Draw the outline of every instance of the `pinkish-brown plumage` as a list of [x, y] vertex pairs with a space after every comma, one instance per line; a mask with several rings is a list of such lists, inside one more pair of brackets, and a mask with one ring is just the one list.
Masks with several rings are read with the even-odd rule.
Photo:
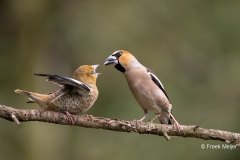
[[74, 73], [73, 78], [63, 77], [57, 75], [43, 74], [36, 74], [34, 75], [47, 77], [47, 81], [50, 81], [59, 85], [63, 87], [56, 91], [52, 92], [48, 94], [40, 94], [17, 89], [16, 88], [15, 92], [27, 95], [30, 100], [30, 102], [34, 102], [38, 104], [44, 111], [52, 111], [65, 113], [72, 125], [74, 123], [71, 114], [78, 114], [86, 112], [94, 103], [97, 99], [99, 93], [96, 85], [96, 81], [99, 74], [100, 73], [96, 73], [96, 68], [100, 65], [83, 65], [78, 68]]
[[168, 96], [162, 84], [155, 74], [149, 69], [144, 66], [140, 63], [138, 61], [130, 52], [123, 50], [118, 50], [111, 55], [105, 60], [104, 65], [113, 65], [118, 70], [122, 72], [126, 79], [129, 87], [132, 93], [136, 100], [142, 108], [144, 112], [144, 116], [136, 122], [142, 122], [147, 116], [149, 111], [153, 112], [157, 115], [161, 115], [159, 117], [160, 122], [164, 124], [171, 124], [170, 118], [173, 118], [174, 124], [178, 131], [180, 131], [180, 127], [178, 123], [173, 116], [171, 112], [172, 110], [172, 105], [170, 104]]

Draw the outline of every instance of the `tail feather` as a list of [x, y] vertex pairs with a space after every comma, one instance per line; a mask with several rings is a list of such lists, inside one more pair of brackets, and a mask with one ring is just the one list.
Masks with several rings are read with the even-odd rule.
[[171, 125], [172, 123], [170, 119], [169, 118], [168, 124]]
[[172, 125], [172, 123], [169, 117], [168, 120], [164, 118], [164, 121], [162, 117], [162, 121], [161, 118], [159, 118], [159, 120], [161, 124], [165, 124]]
[[18, 89], [16, 89], [15, 92], [17, 93], [24, 94], [28, 97], [30, 101], [26, 102], [28, 103], [32, 103], [39, 102], [41, 101], [41, 96], [43, 95], [40, 94], [27, 91]]
[[163, 111], [165, 112], [162, 112], [159, 118], [160, 123], [162, 124], [166, 124], [171, 125], [172, 123], [170, 119], [170, 115], [167, 111]]
[[31, 95], [30, 94], [29, 92], [24, 90], [16, 89], [15, 92], [18, 93], [27, 95]]
[[30, 100], [30, 101], [25, 102], [27, 103], [36, 103], [34, 101]]
[[40, 107], [41, 108], [44, 110], [48, 110], [48, 107], [49, 95], [47, 95], [36, 93], [23, 90], [16, 89], [15, 92], [17, 93], [24, 94], [28, 97], [30, 101], [26, 102], [29, 103], [37, 103]]
[[48, 74], [36, 73], [34, 73], [34, 75], [39, 76], [49, 77], [53, 75]]

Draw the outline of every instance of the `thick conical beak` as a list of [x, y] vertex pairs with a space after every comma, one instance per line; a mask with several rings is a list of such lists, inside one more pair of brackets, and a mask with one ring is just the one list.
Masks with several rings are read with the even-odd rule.
[[95, 72], [96, 70], [100, 65], [98, 64], [93, 65], [92, 66], [94, 69]]
[[103, 73], [95, 73], [96, 77], [97, 77]]
[[96, 73], [96, 69], [101, 65], [97, 64], [96, 64], [91, 66], [95, 69], [94, 70], [96, 77], [97, 77], [103, 73]]
[[118, 59], [114, 56], [110, 55], [104, 62], [104, 65], [114, 65], [118, 64]]

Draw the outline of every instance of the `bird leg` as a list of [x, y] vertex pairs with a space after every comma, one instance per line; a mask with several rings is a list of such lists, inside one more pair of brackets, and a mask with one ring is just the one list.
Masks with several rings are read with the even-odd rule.
[[160, 114], [157, 115], [148, 122], [152, 123], [158, 118], [162, 115]]
[[174, 127], [177, 128], [178, 132], [180, 132], [180, 126], [178, 122], [176, 120], [171, 113], [169, 113], [171, 118], [173, 119], [174, 123]]
[[148, 111], [146, 110], [144, 110], [144, 115], [141, 119], [137, 120], [133, 120], [136, 121], [137, 124], [143, 123], [142, 122], [148, 115]]
[[67, 116], [68, 121], [73, 125], [74, 123], [73, 119], [74, 119], [72, 114], [71, 114], [67, 111], [62, 112]]

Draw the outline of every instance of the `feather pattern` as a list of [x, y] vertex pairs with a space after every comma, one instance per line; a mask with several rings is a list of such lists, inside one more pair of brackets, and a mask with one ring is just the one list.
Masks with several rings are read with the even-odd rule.
[[151, 77], [153, 81], [163, 92], [168, 99], [169, 99], [169, 98], [164, 88], [162, 83], [161, 82], [154, 73], [154, 72], [147, 68], [147, 71], [148, 73]]
[[80, 89], [82, 89], [89, 92], [90, 90], [90, 88], [85, 84], [77, 80], [71, 78], [59, 76], [57, 75], [46, 74], [34, 73], [34, 75], [39, 76], [49, 77], [47, 78], [47, 82], [48, 81], [58, 84], [58, 85], [67, 87], [67, 85], [76, 87]]

